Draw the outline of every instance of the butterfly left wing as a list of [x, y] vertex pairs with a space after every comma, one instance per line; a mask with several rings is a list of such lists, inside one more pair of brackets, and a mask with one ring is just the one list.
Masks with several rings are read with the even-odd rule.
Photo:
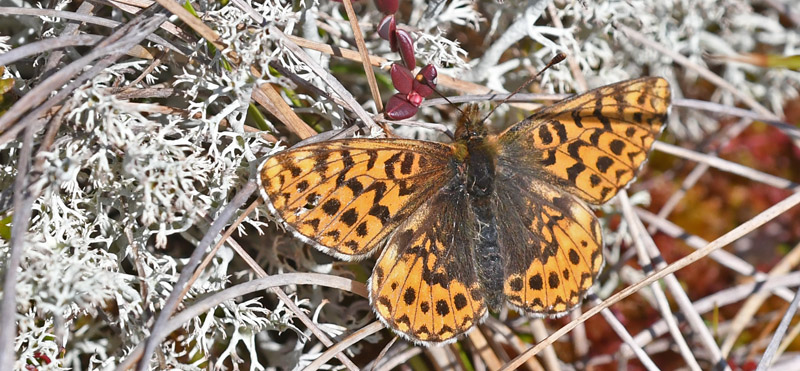
[[403, 337], [418, 344], [441, 344], [455, 341], [457, 337], [466, 333], [484, 318], [487, 313], [487, 308], [476, 272], [472, 248], [478, 233], [476, 221], [466, 197], [458, 182], [453, 181], [424, 204], [397, 229], [377, 263], [369, 282], [370, 300], [378, 318], [388, 327]]
[[285, 223], [288, 229], [301, 239], [322, 251], [346, 260], [362, 258], [371, 254], [390, 232], [455, 175], [450, 163], [452, 147], [440, 143], [400, 139], [373, 139], [355, 138], [314, 143], [280, 152], [265, 160], [259, 169], [259, 183], [264, 199], [271, 211]]
[[509, 128], [498, 137], [499, 160], [520, 168], [536, 168], [542, 179], [566, 189], [571, 193], [590, 203], [601, 204], [607, 201], [634, 179], [647, 156], [653, 143], [663, 129], [670, 103], [670, 91], [668, 82], [662, 78], [646, 77], [611, 84], [562, 101], [538, 111], [521, 122]]

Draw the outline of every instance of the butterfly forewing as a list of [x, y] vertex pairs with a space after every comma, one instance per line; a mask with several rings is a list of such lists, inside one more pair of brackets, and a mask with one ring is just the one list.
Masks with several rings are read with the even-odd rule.
[[379, 260], [370, 279], [370, 297], [377, 314], [386, 325], [410, 340], [424, 344], [448, 342], [465, 333], [482, 320], [487, 311], [474, 263], [473, 246], [478, 230], [465, 193], [455, 185], [443, 189], [416, 211], [393, 235]]
[[358, 258], [370, 254], [386, 236], [390, 233], [422, 203], [428, 199], [453, 177], [454, 172], [448, 162], [452, 149], [441, 143], [396, 139], [347, 139], [307, 145], [275, 154], [261, 165], [259, 179], [263, 196], [271, 210], [284, 221], [288, 228], [306, 241], [325, 251], [343, 258]]
[[541, 110], [510, 128], [499, 137], [500, 157], [519, 162], [519, 166], [534, 167], [541, 170], [541, 177], [552, 184], [560, 186], [586, 201], [596, 204], [604, 203], [635, 178], [653, 143], [663, 129], [670, 103], [670, 92], [668, 82], [661, 78], [650, 77], [626, 81], [602, 87], [560, 102]]

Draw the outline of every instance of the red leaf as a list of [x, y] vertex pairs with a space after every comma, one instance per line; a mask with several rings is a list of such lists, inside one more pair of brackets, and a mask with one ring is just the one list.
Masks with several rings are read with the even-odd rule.
[[437, 82], [438, 72], [434, 66], [430, 64], [428, 64], [421, 69], [418, 73], [416, 77], [417, 80], [424, 83], [425, 82], [434, 87], [436, 86]]
[[397, 38], [397, 48], [405, 65], [409, 69], [415, 68], [416, 64], [415, 56], [414, 51], [413, 40], [408, 32], [399, 28], [395, 33]]
[[415, 82], [414, 78], [409, 70], [405, 67], [396, 63], [391, 65], [390, 74], [392, 78], [393, 85], [399, 92], [403, 94], [407, 94], [412, 91], [413, 85]]
[[408, 101], [407, 101], [403, 95], [398, 93], [392, 96], [386, 104], [384, 115], [391, 120], [400, 120], [408, 118], [416, 114], [418, 108], [413, 105]]
[[399, 0], [375, 0], [375, 3], [378, 9], [385, 14], [393, 14], [397, 12], [399, 7]]
[[395, 39], [394, 43], [396, 44], [396, 39], [395, 35], [396, 29], [396, 23], [394, 15], [386, 15], [380, 22], [378, 26], [378, 35], [385, 40], [392, 42], [391, 41], [393, 37]]
[[438, 74], [436, 70], [433, 66], [429, 64], [422, 68], [416, 76], [415, 79], [412, 90], [418, 94], [423, 98], [425, 98], [432, 94], [436, 85], [436, 81]]

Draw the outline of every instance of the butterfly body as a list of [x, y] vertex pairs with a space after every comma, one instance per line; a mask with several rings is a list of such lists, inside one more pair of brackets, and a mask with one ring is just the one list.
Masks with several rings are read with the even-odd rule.
[[368, 283], [371, 302], [378, 318], [397, 334], [420, 344], [444, 344], [466, 333], [492, 311], [508, 305], [530, 316], [561, 316], [578, 305], [602, 268], [602, 232], [596, 217], [586, 203], [599, 204], [607, 201], [634, 179], [655, 138], [663, 129], [670, 98], [668, 82], [660, 78], [642, 78], [605, 86], [538, 111], [499, 135], [490, 135], [474, 106], [467, 106], [456, 128], [454, 144], [398, 139], [348, 139], [311, 144], [277, 153], [259, 167], [262, 195], [271, 211], [299, 238], [325, 252], [344, 259], [359, 259], [374, 253], [386, 242]]
[[[488, 136], [483, 120], [479, 120], [477, 105], [468, 105], [464, 109], [456, 131], [457, 140], [455, 147], [466, 147], [466, 155], [463, 161], [466, 166], [462, 178], [465, 182], [462, 188], [469, 203], [477, 226], [473, 245], [464, 247], [471, 250], [477, 277], [487, 306], [493, 310], [499, 310], [503, 302], [502, 286], [503, 280], [503, 259], [498, 241], [497, 223], [493, 201], [497, 153], [494, 143], [496, 138]], [[454, 233], [470, 233], [470, 231], [463, 231], [456, 225]]]

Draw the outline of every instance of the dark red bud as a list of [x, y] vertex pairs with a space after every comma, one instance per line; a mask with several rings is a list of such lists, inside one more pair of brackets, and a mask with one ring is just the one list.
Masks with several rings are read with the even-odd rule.
[[428, 64], [421, 69], [418, 73], [416, 77], [417, 81], [419, 81], [423, 83], [427, 82], [431, 85], [435, 86], [437, 83], [438, 72], [434, 66], [430, 64]]
[[427, 98], [429, 96], [434, 92], [433, 88], [425, 84], [415, 80], [412, 89], [412, 91], [418, 94], [423, 98]]
[[399, 0], [375, 0], [375, 4], [380, 11], [385, 14], [393, 14], [397, 12], [399, 8]]
[[386, 15], [380, 22], [378, 26], [378, 32], [379, 36], [385, 40], [389, 41], [393, 38], [395, 38], [394, 34], [396, 31], [396, 23], [394, 15]]
[[390, 73], [392, 80], [393, 85], [399, 92], [403, 94], [407, 94], [412, 91], [415, 81], [410, 71], [406, 68], [400, 64], [394, 63], [390, 69]]
[[397, 29], [395, 33], [397, 40], [397, 48], [405, 65], [409, 69], [414, 69], [416, 65], [415, 55], [414, 50], [413, 44], [413, 40], [410, 35], [407, 31], [401, 29]]
[[392, 96], [387, 103], [385, 109], [385, 116], [392, 120], [402, 120], [411, 117], [417, 113], [418, 108], [405, 99], [405, 95], [399, 93]]

